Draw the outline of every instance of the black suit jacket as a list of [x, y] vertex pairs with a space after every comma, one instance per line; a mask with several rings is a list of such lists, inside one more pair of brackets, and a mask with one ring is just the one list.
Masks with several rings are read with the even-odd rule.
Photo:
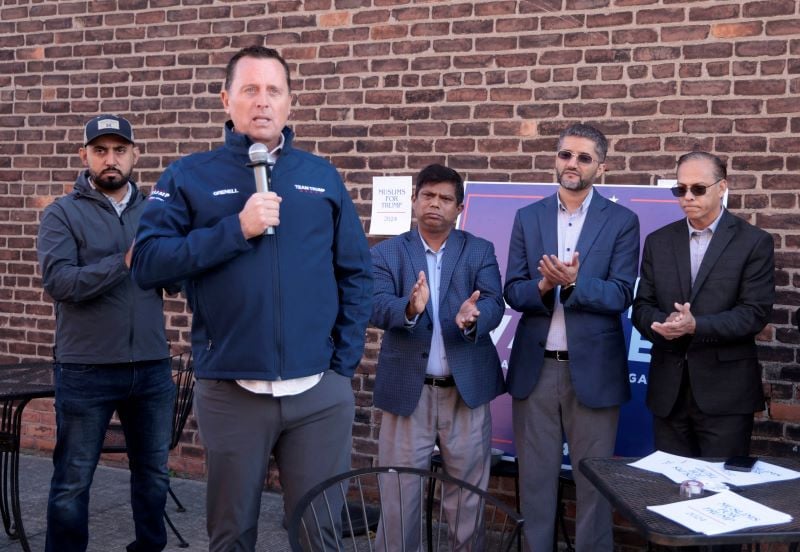
[[[687, 363], [691, 387], [697, 404], [704, 413], [713, 415], [753, 413], [764, 409], [761, 372], [757, 359], [755, 337], [769, 321], [774, 299], [774, 244], [771, 236], [725, 210], [704, 257], [693, 286], [691, 284], [689, 236], [686, 218], [654, 231], [645, 241], [640, 280], [633, 310], [633, 323], [643, 336], [653, 342], [646, 404], [656, 416], [667, 416], [677, 400], [685, 359]], [[696, 321], [695, 335], [667, 341], [649, 327], [655, 321], [664, 322], [676, 303], [689, 302]]]

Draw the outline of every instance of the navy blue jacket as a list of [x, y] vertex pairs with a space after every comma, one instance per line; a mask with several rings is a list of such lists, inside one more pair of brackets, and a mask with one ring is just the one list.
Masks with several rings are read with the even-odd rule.
[[349, 195], [334, 166], [324, 159], [292, 147], [293, 132], [284, 128], [285, 145], [272, 172], [271, 189], [281, 197], [280, 224], [273, 235], [244, 239], [238, 215], [255, 189], [254, 171], [248, 165], [249, 138], [232, 130], [227, 123], [225, 144], [213, 151], [189, 155], [169, 165], [157, 183], [140, 222], [133, 262], [134, 278], [145, 288], [183, 280], [192, 312], [192, 344], [196, 373], [199, 378], [276, 380], [307, 376], [331, 369], [350, 377], [361, 360], [367, 323], [371, 309], [372, 279], [369, 252], [364, 232]]
[[[461, 398], [471, 408], [487, 403], [505, 390], [502, 372], [497, 352], [489, 334], [502, 320], [504, 306], [499, 268], [491, 242], [458, 230], [451, 230], [443, 254], [439, 298], [439, 319], [448, 363]], [[374, 325], [385, 330], [379, 358], [374, 393], [374, 402], [377, 407], [401, 416], [410, 416], [416, 408], [423, 388], [433, 329], [430, 302], [412, 329], [405, 326], [405, 310], [410, 292], [416, 282], [420, 271], [424, 271], [430, 283], [425, 251], [418, 231], [414, 230], [380, 243], [372, 248], [375, 282], [375, 298], [371, 320]], [[476, 289], [481, 292], [477, 305], [480, 312], [473, 335], [468, 339], [456, 325], [455, 317], [462, 304]]]
[[[639, 258], [639, 220], [632, 211], [601, 196], [595, 188], [576, 247], [580, 255], [576, 287], [564, 305], [571, 379], [578, 401], [590, 408], [602, 408], [620, 405], [630, 398], [626, 344], [621, 316], [632, 303]], [[515, 399], [527, 398], [538, 381], [544, 360], [545, 345], [555, 304], [554, 291], [541, 296], [537, 284], [542, 277], [536, 267], [544, 254], [558, 254], [557, 196], [555, 194], [518, 210], [511, 235], [504, 293], [506, 301], [510, 307], [522, 313], [514, 337], [507, 378], [509, 392]]]

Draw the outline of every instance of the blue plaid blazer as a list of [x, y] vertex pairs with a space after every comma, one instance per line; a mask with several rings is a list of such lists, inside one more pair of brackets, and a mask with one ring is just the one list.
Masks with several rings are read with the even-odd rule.
[[[484, 404], [506, 390], [497, 352], [489, 334], [501, 321], [505, 307], [498, 264], [492, 243], [459, 230], [451, 230], [443, 254], [439, 299], [439, 317], [447, 359], [461, 397], [471, 409]], [[410, 292], [420, 271], [428, 272], [424, 248], [419, 234], [416, 229], [382, 242], [371, 249], [375, 286], [371, 323], [384, 331], [373, 396], [375, 406], [397, 415], [409, 416], [416, 408], [423, 387], [433, 328], [430, 306], [423, 312], [413, 329], [405, 327], [405, 310]], [[465, 337], [454, 321], [461, 304], [476, 290], [480, 290], [481, 294], [477, 304], [480, 314], [473, 339]]]

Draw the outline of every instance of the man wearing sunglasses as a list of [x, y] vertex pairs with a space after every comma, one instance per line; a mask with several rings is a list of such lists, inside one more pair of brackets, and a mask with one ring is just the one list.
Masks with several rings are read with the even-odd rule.
[[[512, 229], [504, 294], [507, 303], [522, 314], [514, 338], [506, 384], [512, 397], [513, 426], [519, 465], [526, 551], [548, 551], [553, 549], [553, 522], [556, 516], [558, 479], [562, 458], [562, 428], [567, 437], [572, 464], [577, 468], [581, 458], [613, 456], [620, 405], [630, 398], [626, 347], [621, 315], [632, 303], [639, 257], [639, 221], [632, 211], [608, 200], [593, 189], [593, 183], [603, 175], [608, 144], [604, 135], [592, 126], [578, 124], [568, 128], [560, 135], [555, 163], [559, 192], [519, 210]], [[576, 468], [573, 472], [577, 492], [576, 547], [577, 552], [610, 552], [613, 548], [611, 507]]]
[[633, 324], [652, 344], [647, 403], [653, 414], [656, 449], [684, 456], [723, 457], [749, 454], [753, 413], [765, 409], [755, 338], [769, 321], [774, 297], [774, 249], [772, 236], [723, 209], [722, 200], [728, 185], [725, 162], [707, 152], [689, 152], [678, 159], [677, 186], [672, 189], [687, 217], [651, 233], [645, 241], [640, 280], [633, 310]]

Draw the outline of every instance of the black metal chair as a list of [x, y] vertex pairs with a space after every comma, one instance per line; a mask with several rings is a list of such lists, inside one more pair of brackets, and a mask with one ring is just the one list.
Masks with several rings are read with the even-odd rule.
[[[175, 355], [171, 359], [173, 376], [176, 386], [176, 393], [172, 424], [172, 433], [170, 445], [170, 450], [174, 449], [180, 441], [182, 433], [192, 408], [194, 387], [193, 366], [191, 360], [191, 351]], [[106, 431], [103, 445], [101, 453], [128, 453], [122, 426], [116, 416], [111, 421]], [[187, 548], [189, 544], [177, 529], [165, 510], [164, 515], [165, 521], [179, 541], [178, 547]], [[177, 512], [186, 512], [185, 508], [170, 486], [167, 491], [175, 504]]]
[[[563, 499], [563, 491], [565, 486], [574, 486], [574, 481], [571, 469], [562, 469], [559, 476], [557, 503], [557, 515], [554, 529], [553, 552], [558, 551], [558, 536], [560, 528], [564, 543], [566, 552], [574, 552], [574, 548], [567, 529], [565, 515], [566, 508]], [[512, 459], [500, 458], [498, 462], [493, 462], [490, 471], [490, 476], [501, 478], [512, 478], [514, 485], [516, 510], [521, 513], [520, 500], [520, 489], [518, 463], [516, 458]], [[443, 469], [443, 459], [439, 453], [432, 455], [431, 462], [431, 470], [435, 472]], [[431, 492], [429, 492], [427, 509], [431, 507], [433, 501]], [[430, 535], [430, 517], [425, 521], [428, 528], [428, 535]], [[518, 544], [518, 550], [522, 549], [520, 538]]]
[[[358, 536], [355, 524], [369, 525], [369, 512], [382, 506], [384, 500], [397, 501], [398, 492], [402, 497], [400, 479], [414, 478], [419, 503], [413, 507], [419, 513], [420, 543], [431, 551], [453, 550], [448, 523], [464, 523], [461, 506], [468, 497], [479, 497], [479, 515], [475, 520], [470, 539], [471, 549], [509, 551], [515, 546], [521, 536], [522, 518], [513, 508], [478, 488], [442, 473], [403, 467], [377, 467], [351, 471], [329, 479], [310, 490], [300, 501], [290, 516], [288, 525], [289, 543], [293, 552], [335, 550], [382, 550], [376, 547], [374, 530]], [[432, 536], [428, 537], [425, 523], [427, 490], [432, 481], [437, 491], [437, 506], [431, 509], [434, 530]], [[452, 492], [455, 487], [457, 500], [455, 520], [448, 520], [440, 497], [444, 491]], [[325, 544], [326, 534], [332, 534], [336, 519], [341, 519], [341, 532], [350, 536], [345, 539], [338, 539], [333, 545]], [[391, 542], [392, 549], [406, 550], [406, 543]], [[400, 499], [400, 524], [406, 519]], [[385, 530], [385, 518], [379, 522]], [[388, 549], [389, 543], [385, 541], [384, 548]]]

